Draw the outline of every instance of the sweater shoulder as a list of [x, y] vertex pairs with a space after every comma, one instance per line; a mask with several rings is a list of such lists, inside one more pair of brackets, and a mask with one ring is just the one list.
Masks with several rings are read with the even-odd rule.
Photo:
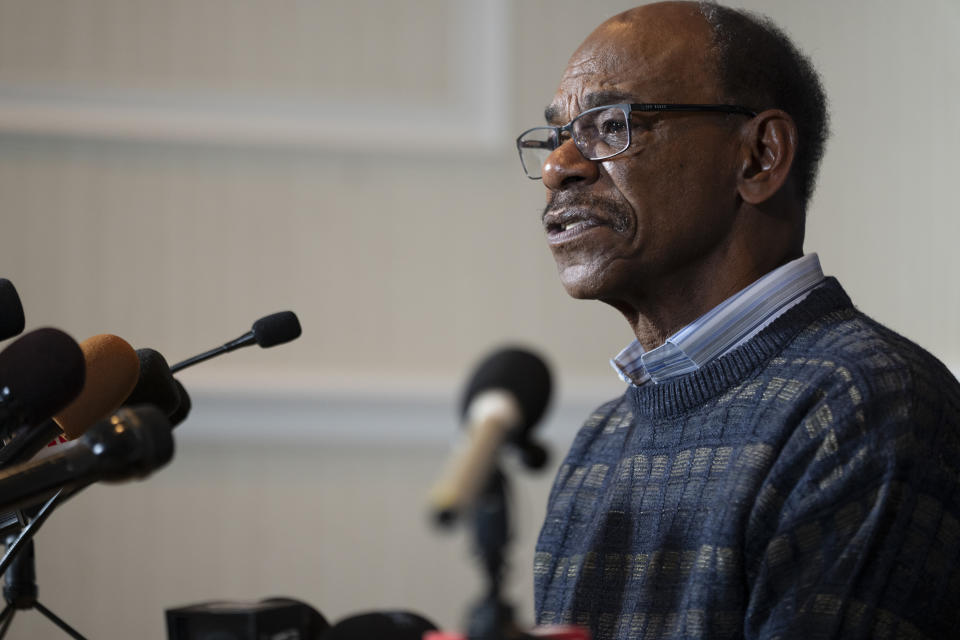
[[956, 408], [960, 407], [960, 383], [942, 362], [922, 347], [852, 307], [825, 316], [802, 331], [783, 352], [779, 361], [808, 362], [819, 364], [830, 381], [845, 386], [853, 384], [865, 394], [896, 394], [946, 401]]
[[789, 370], [793, 379], [805, 381], [809, 401], [781, 446], [777, 463], [768, 478], [775, 484], [794, 487], [791, 498], [784, 501], [784, 513], [808, 512], [810, 500], [833, 506], [832, 498], [864, 491], [877, 484], [925, 478], [919, 485], [936, 495], [952, 494], [960, 464], [960, 384], [948, 369], [927, 350], [851, 307], [825, 316], [802, 331], [772, 364], [775, 376]]

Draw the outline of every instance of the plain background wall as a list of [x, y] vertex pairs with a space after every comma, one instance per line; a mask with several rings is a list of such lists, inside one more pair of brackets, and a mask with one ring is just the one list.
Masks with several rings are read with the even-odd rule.
[[[541, 433], [559, 458], [586, 412], [621, 389], [606, 360], [632, 337], [621, 317], [599, 304], [570, 300], [559, 285], [538, 224], [543, 187], [524, 178], [512, 144], [517, 132], [540, 123], [569, 54], [596, 24], [633, 3], [530, 0], [449, 1], [139, 0], [0, 0], [0, 275], [13, 280], [23, 300], [29, 328], [58, 325], [79, 339], [107, 331], [161, 351], [173, 362], [233, 338], [266, 312], [294, 308], [305, 329], [299, 342], [267, 352], [249, 349], [180, 374], [194, 401], [194, 412], [177, 433], [178, 452], [171, 465], [143, 483], [92, 487], [53, 516], [37, 539], [40, 600], [92, 638], [163, 638], [163, 608], [210, 599], [290, 595], [312, 603], [333, 619], [368, 608], [415, 608], [446, 627], [460, 627], [466, 607], [482, 588], [464, 528], [440, 536], [426, 522], [424, 497], [455, 437], [457, 393], [473, 362], [505, 341], [528, 345], [548, 356], [557, 377], [557, 397]], [[960, 6], [952, 0], [904, 2], [751, 0], [742, 4], [768, 14], [791, 33], [820, 69], [830, 98], [833, 130], [809, 217], [806, 250], [819, 252], [825, 271], [840, 278], [858, 306], [960, 370], [960, 301], [955, 248], [960, 222], [953, 196], [957, 176]], [[532, 552], [551, 475], [526, 475], [511, 461], [516, 529], [509, 594], [526, 622], [532, 618]], [[35, 612], [16, 619], [11, 638], [56, 638], [58, 632]]]

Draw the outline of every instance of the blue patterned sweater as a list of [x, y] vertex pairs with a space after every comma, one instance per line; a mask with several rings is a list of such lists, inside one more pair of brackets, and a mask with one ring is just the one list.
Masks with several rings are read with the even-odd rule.
[[535, 604], [538, 624], [571, 623], [591, 627], [595, 640], [615, 638], [960, 638], [960, 385], [940, 362], [919, 347], [858, 312], [833, 278], [746, 344], [695, 372], [664, 383], [630, 388], [622, 397], [600, 407], [582, 427], [556, 477], [535, 556]]

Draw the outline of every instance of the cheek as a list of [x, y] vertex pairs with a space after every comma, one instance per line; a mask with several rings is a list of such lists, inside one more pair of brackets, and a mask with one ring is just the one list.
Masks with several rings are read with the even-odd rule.
[[612, 167], [609, 173], [613, 191], [621, 204], [619, 208], [621, 215], [619, 230], [623, 236], [630, 237], [632, 243], [647, 240], [640, 237], [658, 225], [658, 219], [667, 208], [672, 198], [670, 183], [636, 163], [632, 162]]
[[730, 188], [724, 179], [727, 175], [719, 165], [719, 160], [711, 158], [710, 153], [700, 153], [693, 150], [686, 153], [678, 153], [662, 158], [648, 157], [643, 167], [618, 175], [616, 181], [625, 199], [635, 210], [641, 224], [659, 220], [661, 224], [671, 225], [691, 216], [701, 217], [719, 204], [719, 198]]
[[646, 259], [655, 261], [669, 261], [674, 253], [678, 258], [690, 246], [701, 246], [704, 237], [712, 235], [714, 211], [718, 201], [718, 191], [713, 183], [715, 176], [689, 159], [675, 158], [659, 163], [657, 170], [642, 170], [638, 167], [622, 168], [610, 176], [630, 214], [631, 229], [627, 235], [632, 255], [642, 251]]

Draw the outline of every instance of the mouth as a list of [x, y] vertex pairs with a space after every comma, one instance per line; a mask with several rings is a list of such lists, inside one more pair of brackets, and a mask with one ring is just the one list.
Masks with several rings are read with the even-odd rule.
[[610, 226], [608, 222], [586, 210], [580, 209], [564, 210], [559, 213], [550, 213], [544, 216], [543, 223], [549, 244], [560, 244], [568, 241], [592, 229], [599, 227]]

